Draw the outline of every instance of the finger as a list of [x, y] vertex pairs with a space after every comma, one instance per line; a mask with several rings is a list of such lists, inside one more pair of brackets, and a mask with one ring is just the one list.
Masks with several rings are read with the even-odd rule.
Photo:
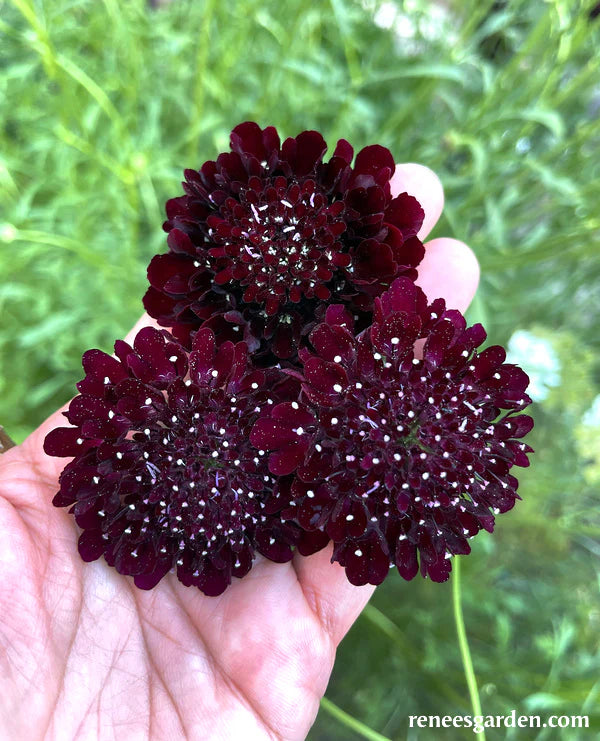
[[397, 164], [395, 173], [391, 180], [391, 189], [394, 196], [404, 192], [415, 197], [421, 205], [425, 213], [424, 223], [418, 233], [419, 239], [424, 239], [431, 231], [441, 215], [444, 203], [443, 187], [438, 177], [432, 170], [425, 166], [413, 163]]
[[425, 256], [418, 268], [418, 277], [416, 282], [423, 290], [430, 301], [440, 297], [444, 298], [448, 308], [465, 311], [474, 297], [479, 282], [480, 270], [478, 262], [472, 250], [464, 243], [455, 239], [445, 237], [432, 240], [425, 244]]
[[305, 596], [321, 623], [336, 645], [340, 642], [367, 603], [376, 588], [371, 585], [356, 587], [348, 581], [343, 567], [337, 563], [331, 563], [332, 544], [310, 557], [302, 557], [296, 554], [292, 562]]

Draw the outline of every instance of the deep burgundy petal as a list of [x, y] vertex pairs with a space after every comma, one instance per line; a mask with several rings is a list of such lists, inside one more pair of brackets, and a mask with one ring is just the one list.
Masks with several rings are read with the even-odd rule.
[[347, 377], [343, 368], [335, 363], [324, 361], [319, 358], [313, 357], [308, 360], [305, 364], [305, 376], [312, 388], [325, 394], [333, 394], [340, 393], [347, 385]]
[[390, 177], [395, 169], [395, 162], [389, 150], [379, 145], [371, 145], [364, 148], [357, 154], [354, 167], [354, 173], [359, 174], [375, 175], [382, 169], [387, 168], [390, 172]]
[[155, 570], [149, 573], [135, 575], [134, 582], [137, 587], [144, 590], [149, 590], [155, 587], [169, 571], [171, 567], [171, 563], [167, 562], [161, 562]]
[[405, 192], [392, 200], [387, 208], [385, 213], [386, 221], [390, 222], [400, 229], [405, 239], [416, 236], [423, 223], [425, 214], [419, 202], [412, 196]]
[[396, 549], [395, 563], [402, 578], [408, 581], [412, 580], [418, 572], [419, 568], [417, 556], [417, 548], [411, 543], [406, 540], [399, 542]]
[[344, 139], [340, 139], [337, 143], [336, 147], [334, 151], [334, 156], [339, 157], [349, 164], [352, 162], [353, 154], [353, 149], [351, 145]]
[[[310, 341], [317, 353], [326, 361], [340, 362], [340, 360], [349, 357], [352, 353], [354, 349], [355, 343], [354, 337], [345, 327], [328, 324], [319, 324], [313, 331], [310, 336]], [[330, 323], [332, 319], [331, 313], [327, 318]]]
[[345, 566], [346, 574], [350, 583], [359, 586], [370, 584], [378, 585], [383, 582], [389, 570], [389, 557], [383, 548], [381, 543], [375, 538], [365, 540], [349, 541], [343, 551], [336, 549], [334, 553], [334, 559], [339, 561]]
[[269, 418], [267, 419], [259, 419], [254, 426], [251, 433], [250, 438], [251, 443], [257, 448], [265, 450], [277, 450], [288, 445], [290, 442], [295, 442], [298, 436], [292, 428], [273, 419]]
[[102, 532], [98, 530], [86, 530], [81, 535], [78, 542], [78, 549], [81, 557], [84, 561], [89, 562], [96, 560], [103, 555], [105, 545], [102, 536]]
[[77, 428], [70, 428], [63, 427], [52, 430], [46, 437], [44, 443], [44, 452], [48, 455], [62, 457], [74, 456], [80, 454], [89, 447], [89, 443], [81, 438], [81, 431]]
[[264, 145], [262, 131], [256, 123], [252, 122], [246, 122], [240, 124], [234, 128], [231, 134], [231, 145], [233, 150], [239, 154], [251, 154], [259, 160], [265, 159], [267, 155]]
[[533, 418], [527, 415], [512, 416], [506, 423], [506, 426], [510, 433], [510, 437], [515, 438], [520, 438], [526, 435], [533, 428], [534, 424]]
[[304, 460], [308, 444], [305, 439], [300, 439], [283, 446], [269, 456], [269, 471], [276, 476], [285, 476], [294, 472], [300, 463]]
[[501, 346], [491, 346], [478, 355], [473, 361], [473, 372], [476, 379], [479, 380], [487, 378], [503, 363], [506, 357], [506, 352]]

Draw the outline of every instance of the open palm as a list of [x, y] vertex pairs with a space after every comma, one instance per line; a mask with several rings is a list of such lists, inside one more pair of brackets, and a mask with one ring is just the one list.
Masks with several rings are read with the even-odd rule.
[[[132, 578], [121, 576], [102, 561], [86, 564], [79, 558], [75, 522], [67, 512], [50, 505], [64, 461], [47, 457], [41, 448], [46, 433], [64, 421], [58, 411], [21, 445], [0, 456], [0, 737], [9, 739], [78, 738], [304, 739], [315, 717], [333, 666], [336, 647], [373, 592], [371, 587], [350, 586], [340, 565], [330, 563], [330, 548], [308, 558], [296, 557], [288, 564], [278, 564], [259, 558], [247, 576], [234, 582], [220, 597], [206, 597], [197, 589], [183, 587], [171, 573], [148, 593], [134, 587]], [[476, 288], [479, 269], [468, 247], [450, 238], [429, 241], [418, 281], [430, 297], [444, 296], [451, 307], [466, 308]], [[439, 181], [428, 169], [415, 165], [400, 165], [393, 181], [394, 190], [412, 192], [424, 206], [426, 217], [420, 237], [427, 235], [442, 211], [443, 197]]]

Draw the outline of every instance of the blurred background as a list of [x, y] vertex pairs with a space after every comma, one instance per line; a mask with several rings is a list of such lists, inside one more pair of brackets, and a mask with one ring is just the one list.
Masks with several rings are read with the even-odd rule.
[[[343, 135], [357, 148], [378, 142], [390, 148], [398, 162], [421, 161], [440, 173], [448, 203], [433, 236], [452, 236], [471, 244], [482, 266], [482, 283], [468, 318], [485, 323], [491, 343], [508, 344], [511, 358], [531, 374], [536, 426], [529, 440], [536, 450], [532, 467], [520, 473], [522, 502], [498, 522], [496, 535], [479, 534], [471, 556], [462, 560], [461, 600], [483, 714], [591, 715], [592, 730], [489, 730], [487, 739], [588, 739], [600, 732], [600, 355], [600, 209], [600, 5], [563, 0], [446, 0], [442, 2], [355, 0], [247, 0], [146, 3], [141, 0], [0, 0], [0, 421], [19, 442], [49, 413], [71, 396], [81, 375], [80, 356], [89, 346], [108, 350], [139, 318], [147, 261], [166, 246], [161, 226], [164, 200], [179, 193], [183, 167], [196, 167], [227, 148], [229, 129], [244, 119], [277, 126], [284, 137], [314, 127], [332, 144]], [[408, 715], [473, 713], [456, 634], [451, 583], [404, 582], [393, 571], [341, 646], [326, 699], [309, 739], [320, 740], [471, 738], [470, 731], [408, 729]]]

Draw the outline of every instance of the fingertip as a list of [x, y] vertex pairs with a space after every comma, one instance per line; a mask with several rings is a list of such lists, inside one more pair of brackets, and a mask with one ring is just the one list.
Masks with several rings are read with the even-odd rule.
[[436, 298], [441, 297], [445, 299], [448, 308], [457, 309], [463, 312], [467, 309], [476, 292], [480, 276], [480, 269], [478, 261], [473, 251], [464, 243], [456, 239], [444, 237], [429, 241], [425, 246], [425, 256], [418, 269], [419, 275], [416, 282], [423, 290], [430, 301]]
[[394, 196], [404, 192], [415, 197], [422, 206], [425, 213], [423, 224], [418, 234], [420, 239], [424, 239], [430, 232], [437, 222], [442, 212], [444, 204], [444, 195], [442, 183], [437, 175], [429, 168], [423, 165], [415, 163], [403, 163], [397, 165], [395, 172], [391, 180], [391, 189]]

